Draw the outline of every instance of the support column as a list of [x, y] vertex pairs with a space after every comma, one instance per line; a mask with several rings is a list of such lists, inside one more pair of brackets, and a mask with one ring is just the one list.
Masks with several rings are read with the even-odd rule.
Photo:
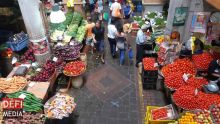
[[38, 0], [18, 0], [18, 1], [22, 15], [30, 41], [31, 41], [32, 47], [33, 48], [35, 57], [38, 63], [42, 64], [45, 63], [46, 59], [47, 59], [50, 57], [50, 53], [49, 44], [46, 36], [46, 32], [40, 7], [40, 1]]
[[[167, 23], [166, 28], [166, 34], [170, 34], [173, 29], [179, 32], [180, 34], [181, 39], [179, 39], [183, 42], [187, 41], [190, 37], [190, 29], [192, 18], [194, 12], [202, 12], [204, 10], [203, 5], [203, 0], [170, 0], [169, 8], [168, 13]], [[185, 24], [184, 26], [173, 26], [173, 21], [176, 7], [188, 7], [188, 11], [186, 19]]]

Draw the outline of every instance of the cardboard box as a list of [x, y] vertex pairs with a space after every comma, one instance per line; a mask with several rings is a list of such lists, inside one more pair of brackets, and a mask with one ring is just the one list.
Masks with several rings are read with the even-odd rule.
[[50, 83], [48, 82], [32, 82], [34, 81], [30, 82], [29, 83], [27, 90], [28, 92], [32, 93], [38, 98], [42, 99], [44, 101], [47, 99], [49, 90]]

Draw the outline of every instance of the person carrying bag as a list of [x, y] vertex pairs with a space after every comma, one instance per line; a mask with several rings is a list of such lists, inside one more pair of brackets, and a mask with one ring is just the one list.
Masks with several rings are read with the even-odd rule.
[[126, 46], [126, 42], [125, 33], [124, 33], [122, 28], [119, 28], [117, 36], [117, 44], [116, 45], [119, 50], [120, 62], [119, 61], [120, 65], [120, 66], [124, 64], [125, 56]]

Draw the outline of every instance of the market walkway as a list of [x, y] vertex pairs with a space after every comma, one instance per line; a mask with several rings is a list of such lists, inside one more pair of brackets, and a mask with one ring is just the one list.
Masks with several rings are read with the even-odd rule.
[[[128, 58], [126, 53], [125, 65], [119, 67], [119, 59], [113, 59], [110, 54], [109, 45], [107, 38], [105, 38], [106, 48], [107, 46], [106, 53], [106, 62], [104, 65], [95, 59], [95, 55], [89, 54], [87, 60], [88, 58], [88, 65], [87, 72], [85, 75], [85, 85], [80, 89], [71, 89], [69, 94], [73, 95], [76, 99], [77, 109], [79, 116], [75, 121], [74, 124], [142, 124], [141, 110], [139, 92], [139, 86], [137, 82], [136, 76], [136, 68], [128, 63]], [[134, 50], [135, 45], [134, 40], [135, 38], [128, 35], [128, 39], [129, 39]]]

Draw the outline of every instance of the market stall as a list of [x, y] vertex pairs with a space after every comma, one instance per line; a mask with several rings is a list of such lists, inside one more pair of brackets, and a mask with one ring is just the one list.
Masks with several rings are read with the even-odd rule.
[[[83, 15], [77, 12], [66, 12], [64, 21], [58, 23], [50, 22], [49, 29], [50, 38], [45, 36], [41, 38], [36, 36], [33, 34], [31, 37], [23, 32], [12, 36], [5, 46], [1, 46], [1, 57], [10, 58], [7, 62], [10, 67], [8, 70], [8, 74], [4, 76], [6, 78], [0, 78], [0, 85], [1, 98], [16, 99], [22, 99], [24, 106], [23, 118], [14, 118], [3, 117], [3, 123], [14, 123], [14, 122], [27, 124], [34, 123], [38, 124], [49, 123], [71, 123], [72, 115], [74, 115], [76, 106], [75, 99], [67, 94], [67, 93], [71, 87], [80, 88], [83, 84], [83, 75], [86, 71], [86, 55], [80, 52], [83, 47], [83, 42], [85, 34], [85, 26], [87, 22], [83, 19]], [[59, 11], [55, 6], [52, 11]], [[52, 6], [47, 5], [48, 9], [52, 9]], [[3, 112], [7, 111], [3, 108]]]
[[[200, 29], [195, 24], [191, 31], [191, 37], [189, 41], [180, 41], [179, 35], [177, 31], [172, 31], [176, 33], [174, 33], [163, 35], [163, 34], [156, 37], [156, 42], [157, 44], [154, 50], [157, 51], [158, 57], [155, 59], [147, 57], [143, 59], [143, 70], [142, 75], [143, 81], [143, 85], [147, 85], [153, 86], [156, 84], [152, 84], [150, 80], [146, 80], [144, 74], [145, 76], [146, 71], [155, 70], [162, 78], [162, 87], [165, 95], [168, 102], [173, 108], [177, 115], [173, 118], [170, 118], [170, 113], [166, 107], [160, 107], [157, 113], [158, 106], [147, 106], [146, 111], [146, 124], [162, 123], [177, 124], [182, 124], [186, 123], [195, 124], [219, 124], [219, 114], [218, 110], [220, 102], [219, 90], [219, 86], [218, 81], [214, 82], [210, 79], [210, 65], [218, 59], [216, 52], [216, 45], [211, 44], [213, 37], [218, 43], [218, 37], [216, 34], [217, 30], [213, 23], [208, 26]], [[196, 18], [202, 16], [207, 20], [207, 13], [196, 13], [193, 18]], [[207, 33], [205, 29], [212, 25], [214, 32], [210, 33], [211, 28]], [[184, 50], [188, 50], [189, 54], [182, 54]], [[208, 24], [204, 19], [204, 25], [199, 25], [202, 26]], [[192, 24], [200, 22], [193, 22], [196, 20], [192, 20]], [[215, 73], [220, 72], [216, 68]], [[146, 89], [158, 89], [149, 87]], [[218, 65], [214, 66], [217, 68]]]

